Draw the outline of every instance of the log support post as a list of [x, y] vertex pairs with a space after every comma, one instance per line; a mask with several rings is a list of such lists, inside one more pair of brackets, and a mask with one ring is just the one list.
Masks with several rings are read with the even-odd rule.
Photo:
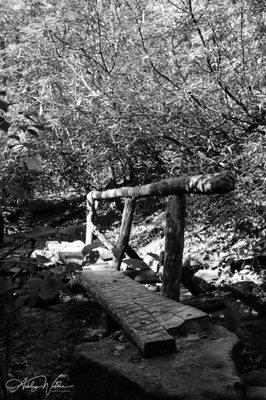
[[186, 202], [185, 195], [181, 194], [179, 195], [172, 195], [168, 198], [165, 233], [165, 253], [164, 260], [163, 283], [163, 295], [174, 300], [179, 301], [180, 293], [180, 288], [182, 273], [182, 260], [184, 244], [184, 230], [185, 222]]
[[120, 232], [118, 240], [116, 245], [117, 251], [118, 249], [117, 254], [114, 255], [113, 260], [113, 266], [118, 270], [120, 270], [120, 266], [122, 261], [123, 256], [127, 248], [130, 235], [131, 228], [133, 216], [135, 203], [135, 199], [129, 198], [128, 197], [125, 201]]
[[93, 240], [93, 236], [94, 236], [93, 232], [94, 222], [96, 214], [96, 211], [98, 203], [97, 201], [91, 201], [87, 200], [86, 222], [86, 235], [85, 244], [87, 245], [92, 244]]

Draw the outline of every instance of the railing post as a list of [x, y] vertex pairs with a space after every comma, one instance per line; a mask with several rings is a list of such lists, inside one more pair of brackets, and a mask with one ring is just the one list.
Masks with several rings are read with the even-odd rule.
[[87, 200], [86, 220], [86, 235], [85, 244], [87, 245], [92, 244], [93, 240], [93, 223], [95, 218], [97, 205], [97, 202], [92, 200]]
[[185, 195], [181, 194], [182, 195], [172, 195], [168, 198], [165, 233], [165, 250], [163, 276], [163, 294], [167, 297], [174, 300], [179, 301], [182, 270], [182, 260], [184, 244], [184, 230], [185, 222], [186, 202]]
[[118, 250], [117, 254], [114, 255], [113, 260], [113, 266], [118, 270], [120, 270], [120, 267], [123, 256], [129, 241], [130, 233], [132, 222], [134, 210], [135, 200], [131, 198], [130, 198], [125, 199], [125, 200], [121, 225], [119, 237], [117, 242], [116, 247]]

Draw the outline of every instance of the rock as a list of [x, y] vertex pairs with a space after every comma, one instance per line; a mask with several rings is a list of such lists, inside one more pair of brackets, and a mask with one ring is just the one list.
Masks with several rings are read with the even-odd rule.
[[30, 258], [32, 259], [36, 259], [36, 263], [40, 265], [46, 266], [46, 267], [50, 266], [55, 265], [58, 260], [58, 256], [54, 254], [54, 253], [47, 249], [38, 249], [33, 251]]
[[196, 296], [195, 296], [182, 300], [182, 303], [189, 305], [207, 313], [210, 312], [219, 311], [225, 308], [224, 300], [225, 294], [217, 291], [216, 292], [203, 294]]
[[159, 292], [160, 290], [159, 286], [158, 286], [154, 284], [148, 284], [147, 287], [148, 290], [152, 292]]
[[144, 261], [136, 259], [128, 258], [126, 259], [124, 259], [123, 262], [125, 264], [128, 266], [128, 269], [132, 269], [140, 271], [149, 270], [149, 267]]
[[157, 274], [151, 270], [145, 270], [138, 274], [134, 279], [138, 282], [143, 284], [150, 283], [160, 283], [160, 279], [159, 279]]
[[112, 251], [109, 250], [102, 246], [99, 241], [97, 241], [90, 245], [86, 245], [82, 250], [82, 253], [85, 258], [86, 256], [86, 259], [90, 259], [92, 254], [96, 252], [103, 261], [107, 261], [112, 260], [113, 256], [113, 255]]
[[124, 274], [132, 279], [134, 279], [140, 283], [144, 284], [149, 283], [159, 283], [160, 281], [158, 277], [155, 272], [151, 270], [147, 264], [143, 261], [142, 260], [127, 258], [129, 259], [124, 259], [121, 266], [121, 270], [122, 270]]
[[223, 400], [245, 400], [244, 388], [240, 379], [237, 375], [231, 357], [231, 352], [237, 341], [236, 336], [221, 326], [214, 328], [213, 333], [209, 332], [202, 338], [195, 334], [177, 339], [178, 352], [174, 354], [169, 354], [149, 359], [143, 359], [129, 341], [123, 342], [123, 349], [117, 349], [117, 341], [110, 338], [104, 339], [100, 342], [82, 344], [77, 347], [75, 354], [75, 360], [71, 372], [72, 383], [76, 386], [81, 400], [89, 399], [106, 400], [150, 400], [154, 399], [161, 400], [179, 400], [183, 399], [194, 400], [204, 400], [208, 399]]
[[213, 270], [209, 269], [200, 269], [195, 273], [195, 277], [197, 277], [207, 282], [208, 283], [212, 283], [217, 280], [219, 276], [218, 275], [218, 271], [217, 269]]
[[225, 286], [225, 289], [231, 292], [233, 296], [247, 302], [257, 311], [262, 314], [266, 314], [266, 293], [262, 286], [258, 286], [253, 282], [247, 281], [242, 282], [237, 282], [237, 283]]
[[266, 387], [252, 386], [246, 388], [247, 399], [250, 400], [266, 400]]
[[[206, 292], [206, 290], [202, 287], [202, 283], [206, 284], [205, 283], [205, 281], [204, 281], [199, 278], [195, 278], [193, 270], [189, 267], [187, 266], [182, 268], [182, 285], [186, 287], [189, 291], [189, 292], [195, 296], [197, 296], [201, 294]], [[160, 273], [161, 271], [159, 271], [159, 275], [161, 278]], [[207, 282], [206, 285], [208, 285]]]
[[62, 248], [62, 243], [57, 241], [46, 241], [45, 247], [51, 252], [54, 252], [58, 253]]
[[109, 250], [102, 247], [97, 249], [100, 255], [100, 258], [104, 261], [108, 261], [113, 259], [113, 253]]
[[185, 261], [186, 263], [189, 259], [189, 266], [196, 270], [197, 269], [203, 266], [204, 262], [203, 258], [201, 256], [197, 256], [193, 255], [192, 257], [188, 257], [190, 258]]
[[227, 309], [231, 311], [236, 318], [242, 319], [246, 319], [257, 318], [260, 314], [256, 311], [239, 299], [235, 299], [234, 297], [229, 294], [224, 297], [224, 303]]
[[87, 342], [96, 342], [102, 340], [106, 335], [106, 330], [102, 329], [98, 328], [100, 329], [88, 329], [88, 330], [85, 335], [80, 338], [80, 340], [82, 343]]
[[97, 249], [93, 249], [90, 253], [87, 254], [85, 260], [85, 264], [95, 264], [100, 257], [100, 255]]
[[232, 262], [230, 264], [232, 270], [237, 270], [239, 271], [244, 267], [248, 265], [253, 267], [256, 271], [258, 271], [266, 267], [266, 255], [264, 254], [260, 255], [259, 255], [252, 257], [243, 258], [236, 260], [232, 260]]
[[122, 330], [118, 330], [114, 332], [113, 331], [112, 335], [111, 335], [114, 340], [120, 341], [122, 342], [126, 340], [125, 337], [124, 331]]
[[153, 255], [155, 256], [150, 255], [154, 253], [151, 253], [144, 256], [143, 260], [149, 267], [150, 268], [156, 273], [158, 272], [160, 265], [160, 264], [159, 260], [155, 258], [156, 254]]
[[81, 241], [75, 241], [73, 242], [62, 242], [62, 247], [60, 251], [59, 252], [59, 256], [62, 260], [63, 259], [71, 257], [76, 257], [82, 259], [84, 258], [82, 252], [82, 251], [84, 247], [84, 243]]
[[82, 253], [84, 257], [88, 254], [94, 249], [98, 248], [102, 246], [102, 244], [98, 239], [96, 242], [95, 240], [92, 244], [86, 245], [84, 246], [82, 250]]
[[135, 279], [135, 278], [139, 273], [138, 271], [134, 270], [129, 270], [131, 269], [127, 270], [121, 269], [124, 275], [130, 278], [131, 279]]

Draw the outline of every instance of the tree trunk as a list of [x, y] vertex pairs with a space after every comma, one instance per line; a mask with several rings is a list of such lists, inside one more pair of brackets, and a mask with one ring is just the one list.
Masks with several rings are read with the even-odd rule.
[[185, 195], [173, 196], [169, 196], [167, 208], [166, 225], [165, 231], [166, 235], [165, 242], [164, 270], [163, 275], [163, 294], [169, 298], [178, 301], [180, 294], [180, 287], [182, 275], [182, 260], [184, 244], [185, 207], [186, 205]]

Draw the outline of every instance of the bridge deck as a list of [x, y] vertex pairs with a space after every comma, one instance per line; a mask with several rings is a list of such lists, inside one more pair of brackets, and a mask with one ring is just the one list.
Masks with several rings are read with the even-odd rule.
[[167, 352], [173, 352], [176, 350], [175, 341], [172, 335], [177, 334], [184, 330], [188, 330], [192, 327], [205, 326], [208, 319], [208, 317], [205, 313], [194, 308], [168, 299], [157, 294], [150, 292], [142, 285], [127, 277], [122, 273], [112, 268], [107, 264], [95, 264], [85, 267], [80, 278], [80, 284], [93, 295], [96, 300], [124, 330], [128, 336], [135, 344], [143, 355], [147, 357], [155, 356]]

